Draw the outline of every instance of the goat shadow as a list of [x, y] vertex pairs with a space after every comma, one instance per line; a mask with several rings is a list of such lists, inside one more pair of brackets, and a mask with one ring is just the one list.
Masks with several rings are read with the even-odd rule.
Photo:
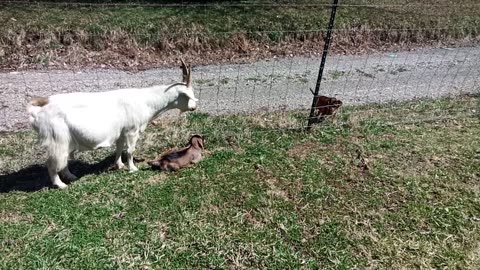
[[[45, 165], [37, 165], [32, 165], [15, 172], [8, 173], [0, 176], [0, 193], [8, 193], [14, 191], [34, 192], [47, 187], [53, 187], [49, 178], [47, 169]], [[73, 160], [69, 161], [69, 168], [79, 179], [83, 176], [91, 174], [98, 174], [106, 171], [111, 167], [114, 162], [114, 156], [112, 155], [99, 162], [92, 164], [77, 160]], [[64, 181], [68, 184], [72, 182]]]

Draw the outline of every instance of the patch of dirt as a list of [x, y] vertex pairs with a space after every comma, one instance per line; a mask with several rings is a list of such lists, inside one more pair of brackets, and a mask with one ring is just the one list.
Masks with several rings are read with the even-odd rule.
[[31, 222], [33, 221], [33, 217], [29, 215], [25, 215], [21, 213], [17, 212], [0, 212], [0, 222], [3, 223], [12, 223], [16, 224], [22, 222]]
[[167, 179], [167, 175], [165, 173], [161, 172], [159, 172], [159, 173], [153, 176], [148, 178], [145, 182], [147, 184], [153, 184], [153, 185], [157, 184], [162, 183]]
[[323, 160], [324, 164], [330, 166], [335, 166], [334, 156], [337, 155], [346, 157], [350, 155], [351, 159], [352, 165], [358, 167], [360, 171], [364, 172], [368, 170], [368, 166], [369, 160], [366, 159], [363, 154], [359, 155], [358, 151], [352, 151], [347, 147], [351, 142], [341, 142], [337, 144], [333, 145], [328, 145], [318, 142], [308, 141], [294, 146], [287, 151], [287, 155], [292, 158], [298, 158], [302, 160], [314, 156], [319, 158]]
[[259, 228], [263, 228], [265, 224], [263, 221], [256, 217], [258, 215], [255, 210], [250, 209], [250, 210], [244, 212], [244, 216], [246, 221], [254, 226], [254, 227]]
[[474, 266], [476, 265], [478, 266], [480, 262], [480, 241], [477, 241], [476, 246], [468, 253], [467, 257], [470, 264], [470, 265]]
[[480, 184], [475, 184], [471, 186], [471, 190], [476, 194], [479, 196], [480, 196]]
[[304, 143], [298, 144], [293, 147], [286, 152], [289, 157], [298, 158], [304, 159], [308, 157], [311, 153], [315, 152], [324, 151], [328, 149], [326, 146], [321, 144], [309, 141]]
[[275, 175], [274, 175], [262, 166], [258, 164], [256, 166], [255, 164], [257, 174], [259, 175], [261, 180], [262, 180], [266, 183], [268, 187], [267, 194], [271, 196], [280, 198], [286, 201], [295, 201], [295, 199], [292, 194], [289, 194], [288, 190], [282, 187], [282, 185], [278, 180]]

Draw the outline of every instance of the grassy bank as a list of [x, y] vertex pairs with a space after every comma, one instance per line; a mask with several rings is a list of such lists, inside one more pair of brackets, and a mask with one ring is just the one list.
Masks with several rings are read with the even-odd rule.
[[[478, 110], [478, 97], [464, 97], [384, 106], [344, 109], [337, 125], [327, 125], [307, 133], [274, 130], [278, 127], [296, 127], [300, 118], [297, 113], [242, 116], [211, 117], [201, 114], [190, 114], [187, 118], [163, 123], [145, 133], [137, 155], [150, 159], [168, 147], [183, 144], [190, 133], [199, 132], [207, 136], [207, 157], [197, 166], [172, 174], [157, 173], [140, 164], [141, 170], [134, 174], [120, 171], [97, 172], [109, 162], [102, 162], [112, 151], [83, 153], [71, 171], [85, 175], [66, 190], [40, 189], [46, 181], [45, 169], [35, 166], [45, 158], [31, 147], [34, 141], [33, 133], [8, 134], [0, 139], [0, 188], [0, 255], [0, 268], [55, 268], [98, 269], [135, 267], [148, 269], [169, 268], [263, 268], [278, 269], [299, 268], [346, 269], [354, 266], [380, 268], [450, 268], [475, 269], [479, 264], [480, 230], [479, 171], [480, 123], [477, 116], [469, 115]], [[452, 116], [456, 119], [428, 122], [420, 121], [419, 115]]]
[[[86, 6], [49, 4], [29, 5], [0, 5], [0, 63], [2, 67], [48, 66], [105, 64], [120, 67], [136, 67], [151, 64], [170, 64], [179, 53], [186, 54], [195, 63], [206, 63], [224, 60], [251, 59], [276, 55], [296, 55], [320, 52], [330, 12], [324, 1], [312, 1], [287, 5], [277, 5], [270, 1], [254, 1], [247, 4], [226, 4], [222, 2], [207, 5], [177, 6]], [[344, 53], [356, 53], [376, 49], [410, 47], [441, 42], [445, 43], [467, 39], [471, 41], [479, 36], [480, 22], [480, 5], [474, 1], [458, 4], [454, 1], [424, 1], [420, 4], [406, 4], [401, 1], [390, 0], [380, 5], [368, 5], [371, 1], [343, 1], [338, 11], [333, 50]]]

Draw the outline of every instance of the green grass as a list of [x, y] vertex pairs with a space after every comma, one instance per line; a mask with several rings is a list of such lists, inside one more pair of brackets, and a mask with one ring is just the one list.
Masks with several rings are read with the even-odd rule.
[[[212, 3], [206, 8], [201, 6], [177, 7], [150, 7], [146, 6], [130, 7], [94, 7], [47, 5], [6, 5], [0, 7], [0, 61], [3, 66], [24, 64], [57, 65], [59, 60], [72, 64], [83, 64], [95, 62], [103, 64], [110, 61], [116, 65], [135, 65], [163, 61], [179, 53], [191, 55], [192, 61], [206, 61], [210, 58], [230, 58], [255, 51], [257, 55], [301, 53], [305, 51], [320, 51], [330, 12], [327, 6], [311, 6], [325, 1], [310, 1], [305, 5], [259, 6], [254, 3], [272, 4], [272, 1], [254, 1], [253, 5], [233, 6]], [[333, 49], [348, 53], [369, 48], [449, 41], [468, 38], [473, 39], [478, 38], [480, 26], [480, 6], [474, 1], [459, 4], [454, 1], [424, 1], [424, 5], [395, 5], [405, 2], [390, 0], [380, 7], [365, 6], [353, 7], [349, 5], [372, 1], [341, 1], [345, 6], [339, 8], [335, 24], [336, 29]]]
[[[168, 120], [148, 130], [138, 147], [138, 155], [150, 159], [170, 147], [183, 145], [190, 134], [198, 132], [206, 136], [206, 158], [196, 166], [169, 174], [152, 171], [144, 164], [140, 164], [141, 171], [133, 174], [123, 171], [88, 173], [90, 164], [96, 164], [111, 154], [111, 149], [84, 153], [78, 156], [87, 165], [78, 163], [71, 169], [75, 173], [84, 170], [85, 175], [66, 190], [44, 188], [34, 192], [20, 191], [28, 189], [46, 169], [28, 166], [43, 162], [44, 158], [38, 148], [32, 148], [35, 136], [30, 132], [8, 134], [0, 139], [0, 182], [0, 187], [11, 192], [0, 194], [0, 269], [60, 268], [79, 269], [143, 268], [150, 269], [227, 269], [231, 268], [280, 269], [420, 268], [447, 268], [476, 269], [480, 263], [480, 196], [479, 176], [480, 122], [478, 118], [478, 96], [364, 107], [343, 108], [337, 124], [326, 124], [307, 133], [277, 128], [296, 127], [304, 114], [293, 113], [215, 117], [193, 112], [184, 118]], [[429, 116], [444, 119], [424, 122]]]
[[341, 71], [335, 70], [333, 72], [332, 70], [329, 74], [332, 79], [332, 80], [336, 80], [341, 78], [343, 75], [344, 77], [345, 71]]

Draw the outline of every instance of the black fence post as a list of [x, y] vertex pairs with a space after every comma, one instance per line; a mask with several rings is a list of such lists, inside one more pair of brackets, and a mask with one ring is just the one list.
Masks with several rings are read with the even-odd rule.
[[323, 75], [326, 59], [330, 45], [332, 37], [333, 27], [335, 19], [336, 12], [339, 0], [333, 0], [330, 19], [327, 29], [327, 34], [325, 40], [323, 52], [316, 85], [310, 113], [307, 126], [307, 130], [310, 130], [314, 122], [314, 116], [316, 97], [318, 96]]

